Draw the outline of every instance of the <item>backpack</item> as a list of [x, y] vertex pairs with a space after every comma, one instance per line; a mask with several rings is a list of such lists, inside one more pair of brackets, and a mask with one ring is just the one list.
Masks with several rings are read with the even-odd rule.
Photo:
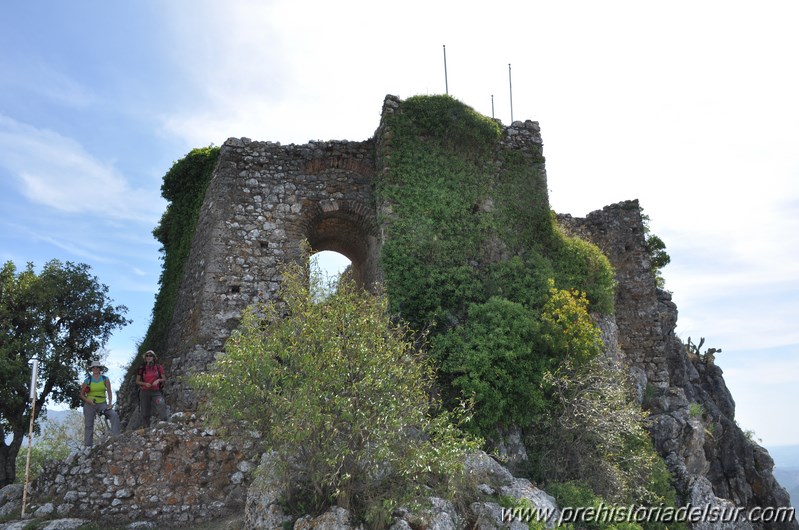
[[[143, 365], [137, 370], [137, 374], [143, 381], [144, 377], [144, 372], [147, 365]], [[158, 380], [163, 378], [162, 368], [160, 364], [155, 364], [157, 370], [158, 376]], [[159, 390], [163, 390], [163, 380], [159, 384]]]
[[[88, 376], [84, 381], [83, 385], [86, 386], [87, 386], [90, 384], [91, 376]], [[109, 380], [107, 376], [105, 375], [101, 375], [102, 379], [102, 380], [104, 383], [108, 381]], [[159, 378], [160, 376], [160, 371], [159, 373]]]

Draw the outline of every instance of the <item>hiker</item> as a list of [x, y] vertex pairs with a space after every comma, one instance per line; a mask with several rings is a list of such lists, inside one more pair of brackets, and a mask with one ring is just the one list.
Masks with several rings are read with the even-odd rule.
[[120, 435], [120, 422], [118, 414], [112, 409], [113, 397], [110, 380], [104, 374], [108, 369], [98, 361], [94, 361], [89, 367], [89, 375], [81, 386], [80, 398], [83, 402], [84, 426], [84, 445], [88, 447], [93, 446], [94, 427], [95, 417], [100, 413], [110, 420], [112, 436], [116, 437]]
[[138, 370], [136, 379], [136, 383], [139, 387], [140, 409], [144, 427], [149, 427], [153, 404], [155, 407], [157, 416], [159, 420], [166, 421], [166, 405], [162, 390], [165, 380], [165, 373], [162, 365], [157, 363], [157, 357], [153, 350], [148, 350], [144, 356], [144, 363]]

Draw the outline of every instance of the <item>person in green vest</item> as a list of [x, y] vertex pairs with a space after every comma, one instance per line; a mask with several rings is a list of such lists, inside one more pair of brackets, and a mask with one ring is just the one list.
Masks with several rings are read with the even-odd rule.
[[94, 426], [95, 418], [99, 413], [109, 419], [113, 436], [117, 437], [120, 433], [120, 423], [119, 416], [113, 408], [113, 395], [109, 378], [103, 374], [108, 370], [98, 361], [94, 361], [89, 367], [90, 375], [86, 378], [81, 387], [80, 398], [83, 402], [84, 426], [84, 445], [88, 447], [93, 446]]

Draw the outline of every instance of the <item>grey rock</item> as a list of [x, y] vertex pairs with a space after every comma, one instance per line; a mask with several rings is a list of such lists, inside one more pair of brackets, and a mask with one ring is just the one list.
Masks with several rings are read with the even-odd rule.
[[59, 519], [53, 520], [45, 524], [40, 530], [75, 530], [91, 522], [91, 520], [75, 518], [66, 518], [64, 519]]
[[244, 522], [243, 529], [248, 530], [282, 530], [284, 524], [293, 519], [284, 513], [280, 505], [283, 489], [278, 473], [276, 453], [271, 452], [262, 454], [261, 462], [257, 469], [256, 476], [247, 493]]
[[6, 517], [11, 515], [15, 513], [20, 513], [22, 505], [21, 501], [17, 500], [11, 500], [0, 506], [0, 517]]
[[22, 499], [24, 492], [24, 485], [17, 483], [12, 483], [0, 489], [0, 506], [11, 500], [18, 500]]
[[510, 485], [514, 478], [510, 471], [504, 467], [493, 458], [483, 451], [479, 451], [467, 456], [465, 463], [465, 471], [468, 476], [474, 479], [477, 483], [486, 484], [495, 489], [499, 489], [500, 487]]
[[350, 514], [348, 510], [340, 507], [335, 507], [315, 518], [308, 516], [302, 517], [295, 522], [294, 526], [294, 530], [352, 530], [353, 528], [350, 524]]
[[511, 519], [504, 517], [505, 513], [502, 507], [495, 503], [491, 502], [476, 502], [471, 505], [470, 509], [475, 519], [475, 523], [474, 528], [478, 530], [498, 530], [502, 529], [517, 530], [528, 530], [528, 524], [516, 519]]

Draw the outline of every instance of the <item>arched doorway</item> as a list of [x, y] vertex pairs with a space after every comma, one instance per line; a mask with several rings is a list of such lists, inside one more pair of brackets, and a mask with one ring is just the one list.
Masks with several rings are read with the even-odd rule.
[[372, 212], [358, 203], [332, 200], [305, 206], [304, 233], [314, 255], [319, 255], [320, 262], [343, 269], [349, 261], [350, 269], [349, 273], [356, 284], [366, 289], [371, 289], [375, 282], [379, 281], [379, 274], [377, 265], [379, 252], [376, 223]]

